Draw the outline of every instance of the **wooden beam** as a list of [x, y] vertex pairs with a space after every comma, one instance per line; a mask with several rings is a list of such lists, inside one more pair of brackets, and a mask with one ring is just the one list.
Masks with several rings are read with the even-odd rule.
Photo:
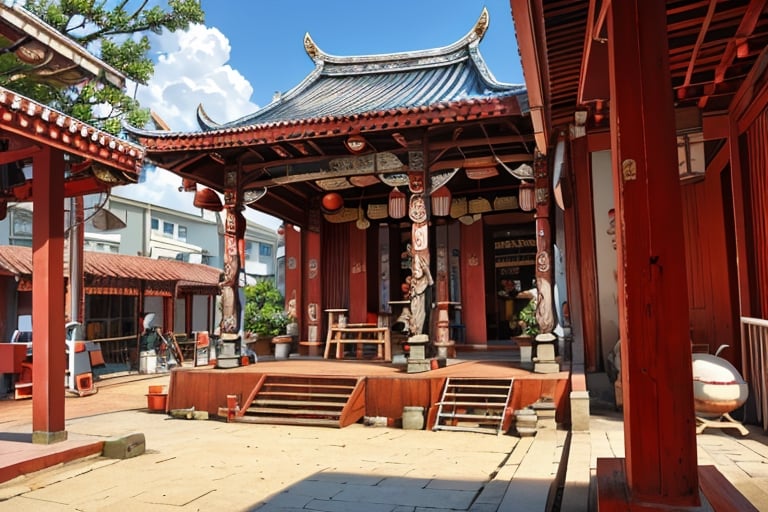
[[[728, 70], [736, 58], [739, 46], [745, 43], [753, 33], [762, 14], [766, 6], [767, 0], [751, 0], [747, 8], [736, 32], [729, 42], [714, 73], [714, 80], [715, 84], [719, 83], [723, 81]], [[705, 108], [708, 99], [708, 96], [702, 96], [699, 101], [699, 108]]]
[[18, 149], [0, 152], [0, 164], [7, 164], [30, 158], [35, 154], [41, 150], [40, 146], [35, 145], [31, 145], [26, 147]]
[[511, 0], [511, 6], [521, 61], [525, 71], [525, 80], [528, 93], [528, 98], [534, 129], [534, 134], [538, 150], [543, 155], [547, 155], [551, 128], [551, 121], [548, 107], [550, 102], [549, 91], [549, 70], [547, 66], [544, 16], [541, 2], [526, 0]]

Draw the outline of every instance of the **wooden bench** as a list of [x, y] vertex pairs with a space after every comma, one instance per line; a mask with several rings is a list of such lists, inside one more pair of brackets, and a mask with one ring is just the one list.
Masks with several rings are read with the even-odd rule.
[[368, 344], [373, 344], [377, 345], [377, 357], [386, 361], [391, 361], [391, 347], [390, 336], [388, 327], [383, 327], [371, 326], [371, 324], [363, 324], [358, 326], [354, 325], [348, 325], [345, 327], [334, 326], [330, 328], [323, 357], [328, 360], [332, 344], [336, 346], [335, 359], [343, 359], [343, 345], [348, 344], [357, 344], [356, 358], [362, 359], [363, 355], [363, 345]]

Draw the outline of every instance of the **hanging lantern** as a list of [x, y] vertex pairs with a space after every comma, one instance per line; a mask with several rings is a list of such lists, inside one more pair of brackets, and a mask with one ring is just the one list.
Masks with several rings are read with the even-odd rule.
[[321, 204], [322, 208], [325, 213], [333, 213], [338, 212], [342, 208], [344, 204], [342, 196], [336, 192], [332, 192], [327, 194], [323, 196]]
[[452, 196], [450, 191], [446, 185], [438, 189], [431, 194], [432, 214], [436, 216], [445, 216], [449, 215], [450, 211]]
[[193, 204], [195, 207], [213, 211], [220, 211], [224, 208], [220, 197], [215, 191], [209, 188], [201, 188], [196, 191], [193, 200]]
[[394, 219], [398, 219], [403, 218], [406, 214], [406, 195], [395, 186], [390, 193], [388, 206], [389, 212], [389, 216]]
[[535, 207], [535, 187], [533, 183], [521, 182], [519, 189], [519, 196], [518, 200], [520, 208], [524, 211], [532, 211]]

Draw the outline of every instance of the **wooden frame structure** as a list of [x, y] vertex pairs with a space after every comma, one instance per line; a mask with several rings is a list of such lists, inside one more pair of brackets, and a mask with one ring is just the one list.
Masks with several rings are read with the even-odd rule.
[[[35, 350], [33, 408], [33, 442], [46, 444], [66, 439], [67, 434], [64, 428], [64, 380], [60, 377], [65, 373], [66, 360], [60, 344], [64, 323], [65, 298], [63, 254], [64, 244], [63, 208], [64, 198], [105, 191], [114, 185], [137, 182], [145, 152], [140, 146], [121, 139], [6, 89], [0, 87], [0, 139], [4, 148], [0, 155], [0, 162], [9, 176], [14, 176], [0, 193], [0, 208], [4, 213], [8, 201], [32, 201], [33, 207], [33, 313], [36, 344]], [[32, 58], [39, 58], [37, 72], [59, 83], [77, 83], [101, 75], [121, 87], [124, 77], [18, 6], [1, 5], [0, 10], [0, 33], [9, 40], [17, 42], [15, 51], [24, 52], [30, 44]], [[23, 174], [22, 167], [31, 164], [32, 178]]]
[[[147, 149], [148, 158], [183, 178], [184, 188], [201, 197], [207, 188], [225, 194], [223, 207], [234, 220], [246, 206], [285, 220], [286, 296], [296, 302], [301, 340], [320, 341], [328, 328], [322, 310], [347, 307], [350, 323], [365, 323], [369, 314], [392, 313], [391, 304], [402, 300], [400, 257], [430, 270], [419, 287], [413, 274], [406, 277], [411, 310], [418, 304], [461, 302], [467, 344], [486, 349], [489, 335], [487, 306], [497, 295], [471, 283], [484, 282], [494, 260], [489, 232], [498, 226], [526, 224], [532, 241], [531, 276], [522, 286], [529, 290], [536, 257], [543, 263], [535, 275], [537, 283], [550, 283], [540, 302], [547, 304], [548, 330], [552, 330], [552, 259], [549, 227], [550, 195], [542, 188], [530, 212], [518, 208], [518, 192], [522, 182], [545, 184], [549, 168], [534, 152], [532, 129], [521, 86], [496, 82], [486, 68], [477, 47], [490, 23], [486, 9], [465, 37], [446, 47], [389, 55], [335, 56], [324, 53], [307, 34], [303, 46], [317, 67], [299, 85], [254, 113], [224, 124], [214, 123], [201, 108], [197, 114], [202, 131], [183, 133], [129, 128], [133, 137]], [[449, 322], [435, 322], [438, 312], [411, 312], [410, 332], [427, 332], [440, 344], [449, 341]], [[237, 223], [232, 221], [232, 240], [227, 245], [226, 268], [237, 272]], [[464, 208], [457, 214], [434, 208], [435, 191], [447, 196], [450, 205]], [[237, 330], [233, 322], [226, 322], [226, 329]], [[534, 236], [534, 230], [544, 231], [544, 236]], [[234, 286], [234, 273], [226, 282]]]
[[[728, 358], [739, 366], [738, 315], [766, 317], [765, 250], [765, 222], [750, 219], [765, 216], [765, 180], [766, 72], [768, 33], [768, 13], [765, 1], [574, 1], [510, 0], [526, 81], [539, 151], [549, 154], [562, 132], [568, 134], [570, 206], [565, 213], [571, 256], [568, 273], [575, 336], [584, 349], [583, 372], [600, 368], [596, 304], [595, 265], [590, 152], [610, 149], [616, 220], [620, 328], [626, 459], [598, 464], [600, 510], [634, 510], [670, 507], [693, 509], [700, 505], [700, 486], [712, 505], [721, 503], [704, 488], [712, 483], [697, 467], [691, 372], [691, 342], [732, 345]], [[687, 140], [692, 133], [700, 134], [705, 166], [693, 175], [686, 166], [692, 157]]]

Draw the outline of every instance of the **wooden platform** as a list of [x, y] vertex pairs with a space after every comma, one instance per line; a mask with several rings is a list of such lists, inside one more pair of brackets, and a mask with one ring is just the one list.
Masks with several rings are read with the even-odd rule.
[[169, 389], [169, 409], [194, 407], [200, 411], [207, 411], [212, 415], [217, 415], [220, 408], [227, 406], [227, 395], [237, 395], [239, 405], [243, 403], [264, 375], [274, 375], [359, 377], [365, 379], [365, 416], [401, 419], [403, 406], [422, 406], [427, 410], [439, 401], [446, 377], [503, 378], [515, 379], [510, 406], [514, 409], [525, 408], [543, 396], [552, 398], [557, 406], [557, 422], [567, 422], [570, 414], [568, 407], [568, 373], [537, 374], [503, 360], [460, 360], [440, 369], [419, 373], [406, 373], [404, 366], [382, 362], [347, 360], [341, 361], [312, 358], [293, 358], [283, 361], [264, 361], [233, 369], [216, 369], [212, 367], [184, 368], [173, 369]]

